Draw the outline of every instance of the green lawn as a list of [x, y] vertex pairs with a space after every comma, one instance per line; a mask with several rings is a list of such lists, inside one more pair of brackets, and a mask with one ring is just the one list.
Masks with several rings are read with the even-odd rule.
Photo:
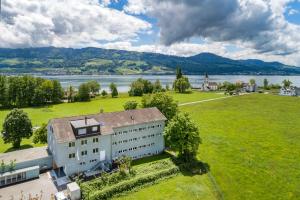
[[[285, 97], [261, 94], [253, 94], [251, 95], [243, 96], [188, 106], [181, 107], [182, 110], [190, 113], [195, 122], [199, 125], [203, 142], [199, 150], [198, 157], [203, 161], [209, 164], [211, 172], [225, 199], [265, 199], [267, 200], [272, 199], [276, 200], [281, 199], [300, 199], [300, 98], [292, 97]], [[193, 195], [193, 190], [196, 186], [203, 187], [201, 180], [205, 180], [205, 176], [194, 177], [180, 176], [154, 186], [149, 187], [128, 196], [125, 199], [143, 199], [150, 196], [153, 199], [208, 199], [211, 197]], [[191, 188], [176, 193], [177, 187]]]
[[[47, 123], [50, 119], [60, 117], [72, 116], [86, 114], [90, 114], [99, 113], [101, 108], [106, 112], [118, 111], [123, 110], [123, 104], [130, 100], [135, 100], [139, 102], [141, 101], [141, 97], [130, 97], [126, 94], [121, 94], [119, 98], [109, 98], [111, 97], [103, 98], [98, 98], [89, 102], [64, 103], [56, 105], [47, 106], [34, 108], [24, 108], [23, 110], [28, 113], [29, 116], [32, 121], [33, 126], [39, 126], [43, 123]], [[174, 98], [174, 99], [180, 103], [185, 102], [194, 101], [212, 98], [223, 96], [222, 94], [212, 93], [208, 93], [198, 92], [194, 91], [193, 93], [189, 94], [180, 94], [169, 92]], [[0, 152], [12, 151], [10, 144], [4, 144], [2, 138], [0, 138]], [[2, 130], [2, 125], [5, 117], [9, 112], [9, 110], [0, 110], [0, 130]], [[23, 145], [22, 148], [26, 148], [37, 145], [33, 144], [31, 139], [27, 140], [23, 140], [21, 145]]]

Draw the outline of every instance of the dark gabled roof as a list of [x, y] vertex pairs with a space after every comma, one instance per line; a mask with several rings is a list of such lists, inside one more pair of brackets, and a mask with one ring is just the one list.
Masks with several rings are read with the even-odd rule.
[[95, 120], [101, 124], [101, 135], [107, 135], [113, 133], [113, 128], [122, 127], [133, 125], [146, 123], [158, 121], [163, 121], [167, 120], [165, 116], [156, 108], [147, 108], [143, 109], [131, 110], [119, 112], [106, 113], [90, 115], [77, 116], [71, 117], [51, 119], [49, 123], [52, 127], [54, 134], [54, 136], [58, 143], [62, 143], [70, 141], [74, 141], [76, 139], [71, 125], [71, 121], [82, 120], [86, 118]]

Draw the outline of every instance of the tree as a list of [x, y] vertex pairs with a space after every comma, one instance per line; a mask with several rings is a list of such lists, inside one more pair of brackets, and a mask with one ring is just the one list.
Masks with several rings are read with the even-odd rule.
[[255, 79], [250, 79], [249, 83], [250, 81], [250, 85], [255, 85], [256, 83]]
[[74, 100], [74, 90], [73, 86], [70, 85], [68, 89], [67, 90], [67, 96], [68, 102], [73, 102]]
[[177, 67], [176, 70], [176, 79], [179, 79], [183, 77], [182, 71], [180, 67]]
[[55, 80], [53, 80], [52, 83], [53, 87], [52, 94], [52, 101], [53, 103], [57, 103], [61, 102], [61, 100], [63, 97], [64, 93], [61, 85], [59, 81]]
[[165, 88], [167, 92], [168, 91], [170, 90], [169, 84], [166, 84]]
[[171, 148], [179, 152], [179, 157], [183, 159], [186, 162], [192, 161], [196, 156], [201, 141], [198, 128], [194, 122], [191, 119], [187, 113], [179, 113], [174, 116], [174, 118], [170, 120], [164, 132], [167, 141], [170, 145]]
[[4, 107], [5, 106], [7, 105], [7, 80], [5, 76], [0, 75], [0, 106]]
[[114, 98], [118, 97], [118, 92], [117, 87], [115, 83], [111, 83], [110, 85], [110, 89], [112, 98]]
[[37, 87], [35, 78], [31, 76], [27, 76], [29, 75], [23, 77], [24, 85], [25, 85], [23, 93], [24, 93], [24, 97], [23, 102], [24, 100], [24, 105], [30, 106], [33, 105], [34, 92], [36, 87]]
[[142, 81], [138, 80], [136, 81], [135, 81], [131, 83], [129, 92], [128, 92], [130, 96], [142, 96], [144, 93], [144, 83]]
[[178, 111], [178, 107], [177, 103], [173, 100], [173, 98], [165, 93], [155, 93], [155, 94], [144, 96], [142, 99], [142, 106], [143, 108], [156, 107], [163, 113], [168, 120], [172, 119]]
[[52, 81], [48, 80], [46, 80], [42, 83], [41, 88], [44, 94], [45, 100], [47, 102], [52, 102], [53, 89], [53, 85]]
[[77, 96], [79, 101], [90, 101], [90, 88], [88, 84], [84, 83], [82, 83], [79, 87], [78, 94]]
[[101, 94], [104, 98], [105, 97], [109, 94], [105, 91], [107, 90], [102, 90]]
[[123, 155], [117, 159], [116, 162], [119, 168], [121, 174], [125, 174], [123, 175], [127, 174], [128, 171], [130, 173], [131, 172], [132, 164], [132, 158], [128, 156]]
[[45, 94], [42, 89], [41, 87], [37, 87], [36, 89], [35, 87], [33, 98], [33, 105], [37, 106], [40, 105], [44, 104], [46, 100], [45, 95]]
[[153, 92], [153, 85], [149, 80], [145, 80], [145, 79], [140, 78], [135, 81], [131, 83], [129, 93], [130, 96], [142, 96], [144, 94], [148, 94]]
[[175, 80], [173, 86], [174, 90], [180, 93], [184, 93], [189, 89], [190, 89], [191, 86], [189, 82], [188, 77], [181, 76], [183, 77], [180, 78]]
[[4, 143], [12, 143], [13, 147], [18, 149], [23, 138], [30, 138], [32, 135], [32, 125], [30, 120], [28, 117], [27, 113], [23, 112], [23, 110], [17, 109], [13, 109], [6, 117], [3, 124], [2, 136], [3, 136]]
[[93, 80], [91, 82], [90, 80], [87, 84], [89, 85], [90, 89], [90, 90], [94, 96], [95, 95], [98, 94], [100, 89], [101, 89], [101, 87], [99, 83], [97, 81]]
[[33, 134], [33, 141], [35, 144], [39, 143], [43, 144], [47, 143], [47, 124], [43, 124], [41, 127], [36, 130], [35, 131]]
[[159, 80], [157, 79], [153, 85], [153, 92], [161, 92], [162, 90], [163, 89], [161, 84]]
[[292, 84], [293, 83], [289, 80], [286, 80], [286, 79], [282, 82], [284, 87], [287, 88], [291, 86]]
[[129, 101], [125, 103], [123, 107], [124, 107], [125, 110], [133, 110], [137, 108], [138, 103], [135, 101]]
[[267, 79], [265, 78], [263, 82], [264, 85], [264, 89], [268, 89], [269, 88], [268, 85], [269, 84]]

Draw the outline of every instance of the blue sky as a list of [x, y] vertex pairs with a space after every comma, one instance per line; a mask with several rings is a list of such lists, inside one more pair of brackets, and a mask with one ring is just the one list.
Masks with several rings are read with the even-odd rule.
[[204, 52], [209, 52], [235, 59], [244, 59], [253, 58], [268, 61], [278, 61], [288, 64], [300, 66], [300, 0], [75, 0], [42, 0], [2, 0], [2, 8], [0, 26], [0, 48], [16, 48], [50, 46], [79, 48], [91, 46], [95, 47], [119, 49], [146, 52], [152, 52], [182, 56], [189, 56]]

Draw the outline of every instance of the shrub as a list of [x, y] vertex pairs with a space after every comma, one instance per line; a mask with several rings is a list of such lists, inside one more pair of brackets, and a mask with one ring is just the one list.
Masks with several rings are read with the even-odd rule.
[[105, 199], [111, 198], [113, 196], [117, 194], [119, 194], [123, 192], [133, 190], [134, 188], [143, 186], [143, 185], [155, 182], [160, 179], [176, 174], [180, 171], [178, 167], [174, 167], [172, 168], [160, 171], [155, 173], [142, 176], [132, 179], [121, 182], [103, 190], [97, 191], [96, 191], [89, 196], [88, 199], [92, 200]]

